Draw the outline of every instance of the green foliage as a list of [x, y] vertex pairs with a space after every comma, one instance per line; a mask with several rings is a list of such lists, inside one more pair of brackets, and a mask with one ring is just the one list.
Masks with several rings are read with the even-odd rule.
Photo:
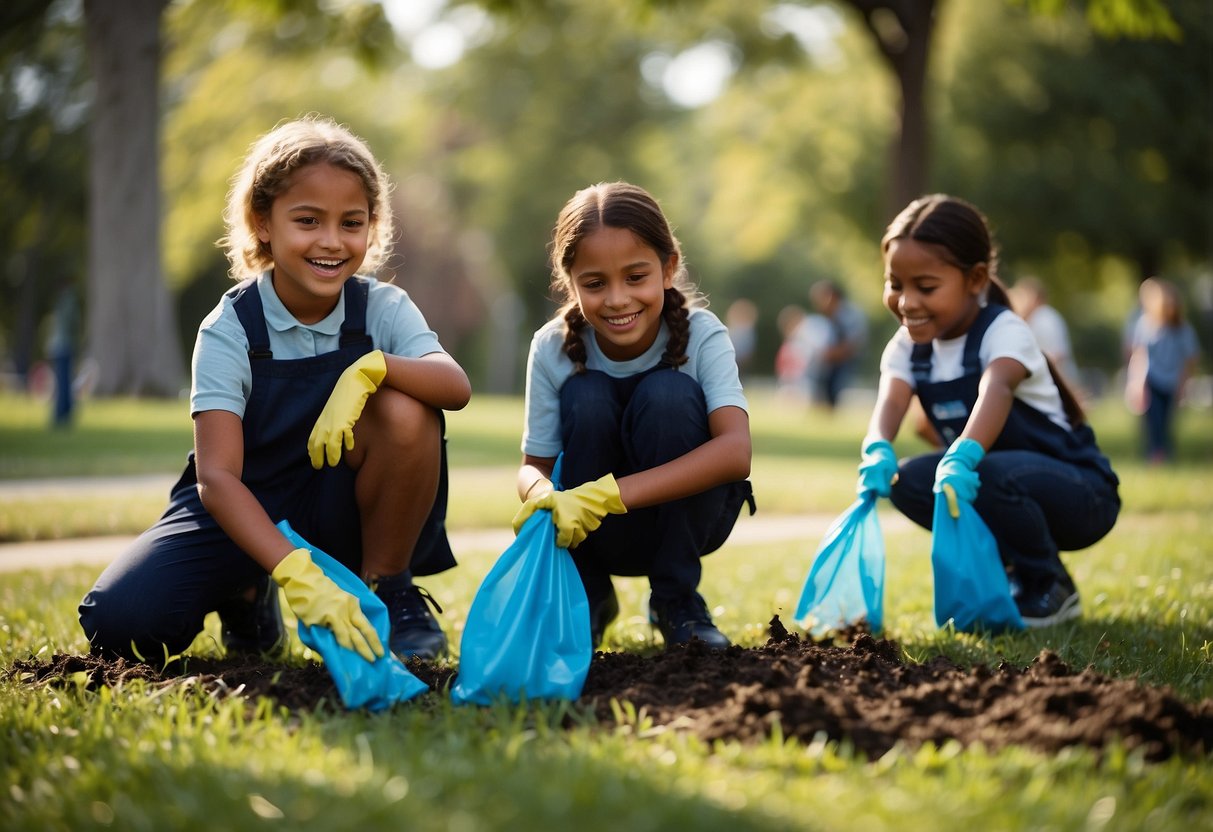
[[[1141, 39], [1158, 38], [1178, 40], [1182, 37], [1181, 27], [1171, 15], [1166, 0], [1086, 0], [1085, 16], [1092, 29], [1106, 37], [1125, 37]], [[1065, 0], [1009, 0], [1012, 4], [1024, 6], [1035, 13], [1057, 16], [1065, 12], [1070, 4]]]
[[41, 321], [49, 314], [60, 286], [83, 286], [85, 187], [87, 181], [85, 127], [89, 109], [86, 56], [69, 3], [20, 2], [6, 4], [0, 29], [0, 110], [4, 115], [4, 128], [0, 136], [0, 283], [4, 287], [0, 304], [0, 352], [12, 363], [7, 369], [24, 376], [34, 361], [44, 357]]
[[[774, 317], [819, 277], [836, 277], [873, 316], [879, 317], [879, 256], [889, 144], [897, 125], [895, 85], [852, 3], [772, 3], [545, 0], [523, 3], [450, 2], [430, 22], [464, 33], [462, 59], [438, 69], [412, 61], [413, 35], [393, 33], [379, 2], [191, 2], [170, 3], [164, 15], [163, 120], [165, 276], [177, 295], [182, 348], [188, 352], [196, 325], [229, 284], [217, 240], [226, 185], [249, 143], [280, 120], [309, 112], [328, 113], [365, 137], [395, 178], [401, 240], [386, 273], [411, 292], [442, 338], [483, 389], [518, 391], [527, 334], [551, 313], [545, 245], [557, 210], [576, 188], [597, 181], [628, 177], [660, 197], [685, 246], [692, 274], [722, 311], [736, 297], [753, 297], [760, 308], [759, 362], [769, 365], [778, 343]], [[1210, 15], [1201, 0], [1091, 0], [1078, 6], [1042, 0], [1009, 3], [939, 3], [927, 99], [936, 140], [931, 187], [965, 194], [987, 210], [1003, 239], [1007, 275], [1036, 271], [1054, 287], [1059, 307], [1075, 322], [1080, 364], [1103, 363], [1137, 277], [1152, 270], [1188, 283], [1206, 267], [1209, 109], [1190, 105], [1209, 97]], [[3, 224], [10, 287], [0, 304], [0, 325], [18, 369], [36, 354], [36, 329], [50, 301], [27, 275], [79, 275], [82, 267], [86, 75], [73, 4], [13, 3], [0, 42], [0, 92], [12, 117], [0, 147], [0, 201], [16, 214]], [[681, 108], [664, 91], [661, 76], [682, 51], [708, 42], [725, 50], [733, 71], [721, 95], [701, 107]], [[26, 111], [17, 107], [15, 82], [31, 66], [47, 81]]]
[[[1036, 269], [1054, 288], [1061, 310], [1079, 313], [1082, 293], [1109, 292], [1163, 269], [1191, 277], [1196, 264], [1207, 258], [1208, 196], [1213, 185], [1213, 159], [1208, 152], [1208, 136], [1213, 134], [1213, 112], [1190, 104], [1211, 94], [1208, 54], [1213, 48], [1213, 15], [1201, 0], [1180, 0], [1171, 5], [1184, 30], [1183, 42], [1096, 39], [1078, 17], [1040, 18], [1006, 12], [996, 4], [969, 7], [950, 32], [960, 45], [952, 60], [948, 120], [963, 127], [960, 132], [941, 129], [940, 154], [956, 161], [940, 171], [948, 187], [969, 194], [995, 222], [1006, 251], [1023, 270]], [[1111, 267], [1116, 258], [1130, 266], [1127, 270]], [[1113, 308], [1113, 328], [1121, 313]]]

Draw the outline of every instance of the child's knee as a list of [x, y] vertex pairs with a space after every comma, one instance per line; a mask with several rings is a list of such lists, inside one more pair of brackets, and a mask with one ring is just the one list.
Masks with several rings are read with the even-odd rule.
[[145, 660], [152, 663], [164, 661], [168, 656], [178, 654], [189, 646], [200, 627], [188, 633], [183, 621], [177, 620], [146, 597], [125, 599], [95, 589], [85, 596], [78, 608], [79, 622], [94, 654], [131, 660]]
[[699, 383], [685, 373], [669, 371], [658, 371], [647, 376], [639, 383], [632, 397], [631, 409], [660, 418], [706, 418], [706, 404], [702, 388]]
[[403, 449], [432, 447], [435, 451], [441, 438], [441, 431], [438, 411], [415, 398], [390, 388], [381, 388], [377, 393], [369, 398], [358, 425], [364, 429], [360, 438], [366, 439], [373, 445], [391, 445]]
[[594, 432], [618, 430], [621, 408], [618, 394], [611, 379], [602, 372], [592, 371], [573, 375], [565, 383], [560, 392], [561, 420], [567, 426], [574, 426], [579, 430]]

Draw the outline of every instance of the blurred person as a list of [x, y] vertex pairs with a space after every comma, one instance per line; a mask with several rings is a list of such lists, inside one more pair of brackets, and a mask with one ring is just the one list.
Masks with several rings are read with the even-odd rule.
[[[184, 651], [202, 630], [206, 614], [218, 610], [228, 651], [268, 651], [284, 638], [278, 587], [301, 624], [328, 627], [340, 645], [372, 660], [389, 649], [400, 656], [434, 657], [445, 650], [446, 638], [411, 576], [441, 571], [455, 565], [445, 533], [446, 477], [442, 409], [462, 409], [471, 395], [464, 370], [444, 351], [419, 310], [401, 288], [359, 274], [384, 262], [393, 234], [389, 179], [366, 145], [343, 126], [319, 117], [285, 122], [253, 143], [228, 193], [223, 244], [238, 283], [201, 322], [193, 355], [191, 405], [196, 443], [162, 517], [106, 568], [79, 606], [80, 622], [95, 654], [159, 661]], [[346, 592], [317, 565], [309, 548], [297, 548], [276, 525], [280, 520], [364, 579], [388, 608], [390, 641], [384, 646], [352, 593]]]
[[52, 425], [57, 428], [65, 428], [71, 425], [75, 403], [74, 396], [74, 361], [79, 337], [80, 315], [75, 287], [69, 284], [61, 287], [52, 315], [51, 329], [47, 349], [53, 372], [54, 384], [54, 394], [52, 410]]
[[1080, 378], [1073, 356], [1068, 326], [1063, 316], [1048, 303], [1047, 288], [1038, 278], [1027, 276], [1018, 280], [1008, 291], [1013, 311], [1027, 322], [1045, 356], [1072, 387], [1079, 384]]
[[809, 396], [808, 382], [814, 368], [820, 361], [820, 355], [829, 338], [829, 325], [822, 316], [808, 313], [803, 307], [792, 304], [782, 308], [776, 319], [781, 341], [775, 357], [775, 371], [778, 391], [799, 400], [807, 400]]
[[[997, 249], [986, 220], [977, 208], [959, 198], [938, 194], [913, 200], [890, 224], [881, 242], [885, 269], [884, 303], [901, 325], [882, 353], [878, 397], [863, 444], [858, 489], [889, 497], [897, 509], [922, 527], [932, 529], [937, 493], [946, 496], [950, 515], [958, 518], [960, 502], [970, 503], [993, 535], [1010, 580], [1013, 599], [1026, 626], [1043, 627], [1080, 616], [1080, 595], [1058, 552], [1086, 548], [1106, 536], [1119, 514], [1118, 480], [1064, 378], [1051, 370], [1027, 324], [1008, 309], [1009, 299], [997, 275]], [[915, 398], [919, 401], [946, 448], [898, 461], [892, 444]]]
[[[716, 627], [698, 587], [702, 573], [701, 558], [718, 549], [731, 533], [743, 502], [754, 508], [750, 482], [751, 444], [747, 403], [725, 325], [706, 308], [688, 278], [680, 245], [654, 196], [634, 184], [600, 183], [576, 192], [559, 212], [550, 246], [553, 294], [565, 301], [556, 315], [534, 334], [528, 356], [522, 453], [516, 489], [523, 504], [513, 523], [516, 533], [536, 509], [550, 509], [559, 547], [569, 548], [589, 599], [592, 641], [597, 648], [619, 608], [612, 575], [647, 576], [650, 586], [649, 615], [668, 648], [697, 639], [713, 650], [729, 646], [730, 639]], [[560, 458], [560, 491], [550, 480]]]
[[751, 367], [757, 345], [757, 325], [759, 314], [757, 306], [748, 298], [739, 298], [729, 305], [724, 316], [729, 337], [732, 342], [739, 371], [743, 376], [747, 374]]
[[828, 324], [828, 341], [809, 368], [811, 389], [814, 401], [832, 410], [836, 408], [843, 390], [847, 385], [867, 343], [868, 327], [866, 315], [861, 309], [846, 298], [841, 286], [830, 280], [820, 280], [812, 285], [809, 294], [812, 305]]
[[1175, 456], [1174, 425], [1176, 407], [1182, 400], [1185, 386], [1195, 370], [1200, 350], [1195, 331], [1185, 318], [1184, 308], [1177, 286], [1169, 281], [1152, 276], [1141, 284], [1139, 295], [1142, 312], [1135, 323], [1126, 377], [1126, 400], [1133, 411], [1142, 416], [1146, 459], [1155, 464], [1173, 461]]

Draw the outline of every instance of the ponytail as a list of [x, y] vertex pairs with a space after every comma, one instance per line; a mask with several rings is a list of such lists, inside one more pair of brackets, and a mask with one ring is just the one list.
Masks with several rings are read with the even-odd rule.
[[[1086, 423], [1086, 415], [1080, 403], [1076, 394], [1046, 355], [1045, 360], [1052, 378], [1058, 390], [1065, 414], [1072, 427], [1076, 428]], [[987, 300], [1010, 308], [1012, 306], [1007, 288], [996, 275], [990, 274], [987, 292]]]

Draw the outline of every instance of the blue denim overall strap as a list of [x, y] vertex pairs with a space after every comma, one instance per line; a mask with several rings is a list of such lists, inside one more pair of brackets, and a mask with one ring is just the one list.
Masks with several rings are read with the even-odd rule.
[[[961, 433], [977, 401], [983, 369], [979, 355], [981, 344], [990, 325], [1001, 313], [1013, 314], [1006, 306], [988, 303], [980, 312], [967, 334], [962, 357], [962, 376], [949, 381], [935, 382], [930, 381], [933, 353], [931, 343], [914, 344], [911, 354], [911, 367], [917, 394], [928, 418], [948, 447]], [[1098, 448], [1092, 429], [1086, 424], [1069, 430], [1058, 425], [1037, 409], [1017, 398], [1013, 402], [1004, 427], [989, 450], [1032, 450], [1055, 458], [1097, 470], [1114, 485], [1118, 482], [1109, 462]]]

